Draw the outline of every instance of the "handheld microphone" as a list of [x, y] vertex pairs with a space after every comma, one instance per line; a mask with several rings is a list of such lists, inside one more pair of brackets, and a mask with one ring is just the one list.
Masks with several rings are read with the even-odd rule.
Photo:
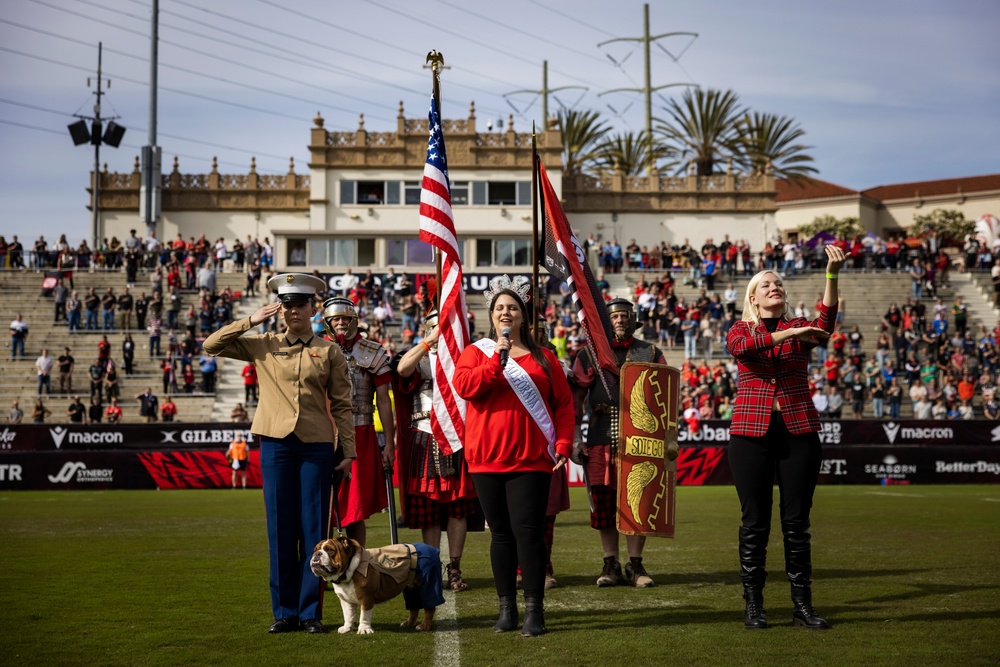
[[[499, 360], [501, 367], [505, 367], [508, 360], [509, 354], [509, 350], [505, 349], [500, 351], [500, 358]], [[510, 327], [506, 327], [501, 330], [501, 336], [509, 340], [511, 332]]]

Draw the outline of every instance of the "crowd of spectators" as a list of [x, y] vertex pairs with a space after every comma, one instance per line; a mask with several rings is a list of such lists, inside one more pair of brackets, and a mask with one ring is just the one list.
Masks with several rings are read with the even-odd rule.
[[[611, 298], [605, 273], [639, 271], [631, 297], [637, 308], [637, 334], [669, 350], [684, 347], [682, 406], [686, 419], [728, 418], [736, 392], [736, 367], [725, 354], [725, 336], [738, 317], [742, 295], [731, 281], [764, 268], [778, 270], [787, 280], [825, 266], [824, 243], [840, 244], [849, 258], [845, 271], [906, 273], [911, 279], [910, 294], [891, 304], [869, 342], [856, 325], [845, 324], [842, 301], [836, 330], [827, 346], [815, 350], [809, 383], [820, 415], [829, 418], [861, 417], [900, 418], [903, 402], [908, 399], [915, 418], [969, 419], [975, 416], [1000, 417], [995, 391], [1000, 329], [969, 331], [967, 309], [960, 298], [946, 306], [937, 291], [948, 284], [951, 265], [933, 231], [918, 239], [884, 239], [871, 235], [845, 240], [771, 241], [755, 253], [746, 240], [708, 239], [699, 247], [689, 242], [643, 246], [588, 238], [583, 245], [606, 298]], [[62, 267], [66, 255], [75, 257], [75, 266], [125, 270], [129, 286], [119, 295], [113, 289], [81, 296], [61, 281], [54, 294], [56, 322], [65, 321], [71, 331], [147, 330], [150, 356], [162, 370], [163, 394], [214, 392], [216, 360], [200, 352], [200, 340], [232, 319], [232, 292], [216, 290], [215, 271], [226, 268], [247, 274], [246, 295], [258, 296], [260, 283], [272, 274], [273, 250], [268, 239], [210, 243], [204, 236], [161, 243], [154, 237], [139, 239], [133, 231], [123, 244], [113, 238], [91, 253], [84, 242], [75, 251], [62, 238], [50, 248], [41, 237], [28, 255], [36, 268]], [[363, 333], [386, 347], [391, 354], [412, 344], [432, 303], [433, 280], [417, 286], [406, 273], [356, 273], [348, 267], [333, 291], [351, 299], [359, 309]], [[568, 286], [556, 280], [542, 286], [543, 313], [552, 344], [567, 365], [586, 345]], [[969, 236], [962, 248], [959, 270], [990, 270], [1000, 304], [1000, 241], [991, 248]], [[23, 247], [0, 239], [0, 262], [13, 267], [24, 260]], [[126, 377], [133, 372], [136, 346], [128, 332], [121, 352]], [[247, 405], [256, 400], [253, 368], [243, 370]], [[799, 301], [790, 314], [812, 319], [818, 306]], [[326, 293], [319, 294], [313, 330], [323, 334], [322, 306]], [[676, 294], [677, 280], [698, 290], [691, 302]], [[150, 286], [133, 295], [140, 270], [147, 274]], [[279, 330], [280, 321], [262, 323], [261, 329]], [[192, 303], [182, 302], [192, 289], [198, 292]], [[98, 386], [108, 384], [106, 366]], [[470, 311], [470, 328], [475, 332], [475, 317]], [[101, 391], [91, 393], [103, 406]]]

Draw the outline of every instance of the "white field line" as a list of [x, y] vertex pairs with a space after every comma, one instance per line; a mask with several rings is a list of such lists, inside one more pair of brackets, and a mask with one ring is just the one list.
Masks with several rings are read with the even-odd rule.
[[[433, 667], [460, 667], [461, 663], [460, 648], [455, 600], [457, 593], [451, 591], [447, 591], [444, 604], [438, 608], [435, 617], [435, 625], [433, 630], [435, 638]], [[450, 552], [446, 531], [442, 531], [440, 544], [442, 557], [442, 561], [446, 561]]]
[[890, 497], [903, 498], [923, 498], [928, 497], [922, 494], [900, 493], [896, 493], [876, 491], [870, 491], [865, 493], [868, 495], [873, 495]]

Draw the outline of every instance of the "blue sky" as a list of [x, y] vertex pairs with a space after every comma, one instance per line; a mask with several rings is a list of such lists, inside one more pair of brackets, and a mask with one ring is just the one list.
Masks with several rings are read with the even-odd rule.
[[[423, 58], [431, 48], [441, 51], [452, 68], [443, 74], [443, 116], [464, 118], [474, 99], [481, 132], [489, 120], [515, 115], [515, 128], [522, 132], [541, 119], [540, 102], [531, 95], [503, 96], [513, 90], [541, 88], [542, 60], [549, 62], [549, 87], [586, 86], [550, 97], [550, 111], [562, 104], [601, 111], [618, 131], [644, 128], [643, 103], [637, 94], [620, 93], [599, 97], [600, 91], [641, 86], [643, 57], [637, 45], [622, 43], [598, 49], [599, 41], [642, 35], [643, 2], [635, 0], [510, 0], [490, 3], [465, 0], [238, 0], [160, 0], [159, 135], [167, 171], [177, 155], [183, 173], [208, 173], [214, 155], [223, 173], [246, 173], [253, 155], [260, 173], [285, 173], [293, 155], [300, 174], [307, 171], [310, 120], [320, 111], [331, 129], [354, 130], [361, 112], [370, 131], [393, 130], [400, 99], [409, 118], [423, 115], [431, 83]], [[658, 42], [680, 60], [653, 46], [652, 85], [687, 82], [707, 88], [733, 89], [752, 110], [791, 116], [802, 126], [821, 178], [856, 190], [894, 183], [1000, 172], [1000, 58], [995, 40], [1000, 31], [1000, 4], [972, 0], [809, 3], [777, 1], [651, 1], [651, 33], [698, 32], [698, 38], [676, 37]], [[102, 147], [101, 158], [111, 171], [128, 172], [146, 139], [149, 116], [149, 0], [8, 0], [0, 17], [0, 219], [0, 234], [53, 240], [64, 231], [75, 244], [89, 233], [86, 186], [94, 155], [91, 146], [74, 147], [65, 128], [75, 113], [91, 114], [94, 98], [86, 80], [95, 76], [98, 40], [104, 43], [103, 68], [112, 84], [101, 111], [129, 129], [121, 149]], [[683, 88], [671, 88], [654, 98], [654, 112]]]

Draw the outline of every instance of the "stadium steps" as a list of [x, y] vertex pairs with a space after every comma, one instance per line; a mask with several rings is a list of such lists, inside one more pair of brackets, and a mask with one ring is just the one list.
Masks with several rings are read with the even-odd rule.
[[[0, 318], [9, 323], [19, 311], [30, 328], [23, 360], [12, 361], [4, 354], [1, 366], [5, 372], [0, 385], [0, 406], [9, 407], [14, 400], [18, 400], [28, 422], [37, 396], [37, 377], [33, 363], [44, 346], [55, 360], [67, 345], [76, 360], [74, 375], [74, 391], [89, 405], [89, 384], [88, 368], [97, 355], [97, 346], [103, 331], [68, 332], [65, 321], [53, 325], [54, 309], [53, 297], [42, 297], [43, 273], [32, 271], [0, 271], [0, 289], [5, 295], [0, 310]], [[121, 391], [124, 423], [142, 422], [134, 396], [151, 386], [162, 402], [162, 378], [158, 360], [150, 360], [148, 335], [145, 330], [133, 329], [128, 332], [117, 330], [107, 333], [113, 359], [121, 366], [121, 349], [126, 333], [130, 333], [136, 345], [135, 372], [132, 376], [121, 375]], [[178, 407], [178, 421], [211, 421], [216, 400], [215, 395], [202, 393], [186, 394], [182, 392], [174, 396]], [[74, 289], [82, 296], [90, 286], [100, 295], [110, 286], [119, 296], [126, 286], [125, 274], [117, 270], [74, 273]], [[71, 401], [70, 396], [53, 393], [43, 397], [44, 404], [53, 412], [49, 422], [67, 422], [66, 409]], [[228, 287], [236, 294], [246, 285], [242, 272], [216, 273], [217, 289]], [[136, 286], [129, 292], [138, 297], [148, 283], [148, 274], [140, 273]], [[181, 291], [186, 306], [196, 298], [195, 291]], [[58, 367], [53, 369], [52, 388], [58, 390]], [[166, 331], [160, 347], [166, 349]], [[9, 337], [6, 341], [5, 352], [9, 352]], [[237, 298], [236, 303], [238, 309], [243, 300]], [[120, 316], [116, 315], [116, 325], [120, 323]], [[99, 325], [104, 322], [99, 313]]]

